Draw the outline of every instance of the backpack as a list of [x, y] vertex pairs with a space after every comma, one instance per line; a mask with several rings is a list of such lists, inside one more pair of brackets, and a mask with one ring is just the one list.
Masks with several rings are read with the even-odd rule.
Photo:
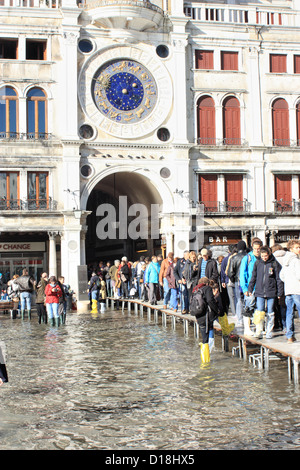
[[201, 316], [205, 315], [208, 306], [205, 298], [204, 293], [201, 288], [192, 294], [190, 305], [190, 314], [197, 317], [201, 317]]

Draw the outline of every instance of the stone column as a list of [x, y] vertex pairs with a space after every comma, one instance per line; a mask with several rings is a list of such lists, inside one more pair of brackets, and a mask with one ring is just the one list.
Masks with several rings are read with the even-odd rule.
[[56, 237], [59, 233], [54, 231], [52, 232], [48, 232], [49, 240], [49, 266], [48, 273], [50, 277], [52, 275], [57, 276], [57, 269], [56, 250]]

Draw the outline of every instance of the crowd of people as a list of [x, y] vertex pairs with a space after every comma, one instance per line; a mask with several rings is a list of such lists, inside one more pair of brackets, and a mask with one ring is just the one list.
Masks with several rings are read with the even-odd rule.
[[[107, 296], [117, 299], [137, 298], [155, 305], [160, 301], [164, 309], [168, 308], [176, 312], [180, 308], [180, 313], [196, 315], [202, 334], [203, 344], [209, 343], [209, 328], [204, 332], [201, 317], [193, 309], [193, 297], [199, 289], [206, 292], [206, 325], [208, 311], [212, 319], [219, 319], [226, 330], [233, 328], [226, 322], [229, 310], [235, 319], [235, 327], [244, 327], [244, 334], [262, 338], [264, 334], [270, 340], [275, 329], [284, 330], [288, 342], [295, 342], [294, 328], [295, 308], [300, 313], [300, 240], [291, 240], [285, 249], [280, 245], [275, 245], [271, 248], [264, 246], [260, 238], [254, 238], [249, 249], [243, 240], [228, 247], [228, 254], [214, 259], [210, 250], [204, 247], [197, 253], [193, 251], [185, 251], [182, 257], [175, 257], [171, 251], [164, 260], [161, 255], [154, 255], [150, 258], [142, 256], [136, 262], [128, 261], [126, 256], [111, 263], [100, 262], [92, 271], [88, 288], [93, 312], [98, 312], [98, 305], [101, 305], [101, 311], [105, 311], [105, 300]], [[254, 331], [250, 328], [255, 325]]]
[[49, 277], [47, 273], [43, 272], [38, 282], [29, 274], [27, 269], [23, 269], [21, 276], [14, 274], [12, 278], [6, 283], [5, 293], [6, 297], [13, 302], [13, 306], [12, 317], [16, 318], [19, 310], [23, 320], [26, 312], [29, 320], [31, 318], [33, 299], [32, 297], [35, 293], [35, 302], [38, 318], [38, 322], [58, 326], [65, 323], [66, 319], [67, 305], [67, 300], [69, 296], [73, 296], [69, 286], [65, 284], [65, 278], [62, 276], [57, 279], [54, 275]]

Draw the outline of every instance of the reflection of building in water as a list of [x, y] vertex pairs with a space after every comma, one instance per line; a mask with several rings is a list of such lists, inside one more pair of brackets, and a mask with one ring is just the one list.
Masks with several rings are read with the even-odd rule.
[[[201, 248], [191, 235], [197, 225], [196, 214], [200, 203], [204, 204], [204, 243], [218, 248], [256, 235], [269, 243], [299, 236], [299, 173], [300, 99], [298, 81], [300, 70], [299, 1], [267, 3], [165, 0], [149, 1], [136, 0], [74, 1], [0, 0], [0, 32], [0, 136], [1, 140], [0, 199], [1, 234], [0, 239], [0, 266], [13, 272], [18, 267], [27, 266], [35, 276], [42, 270], [63, 274], [69, 284], [77, 285], [77, 266], [97, 260], [113, 259], [126, 253], [132, 259], [140, 254], [173, 251], [179, 256], [187, 248]], [[159, 239], [143, 238], [99, 239], [96, 234], [99, 217], [96, 209], [103, 203], [111, 204], [118, 213], [119, 196], [127, 196], [129, 208], [138, 202], [147, 208], [149, 228], [153, 222], [151, 206], [159, 204]], [[3, 249], [4, 244], [28, 245], [29, 249]], [[128, 218], [115, 223], [130, 224], [136, 214], [128, 214]]]

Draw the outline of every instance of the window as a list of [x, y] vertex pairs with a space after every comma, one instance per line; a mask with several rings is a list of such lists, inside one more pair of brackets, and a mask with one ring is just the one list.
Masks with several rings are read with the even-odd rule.
[[289, 111], [287, 102], [283, 99], [279, 98], [279, 99], [275, 100], [272, 107], [272, 116], [273, 138], [273, 146], [290, 146], [289, 129]]
[[275, 200], [276, 198], [275, 206], [275, 210], [281, 212], [292, 211], [292, 175], [281, 175], [275, 175]]
[[300, 72], [300, 55], [295, 55], [294, 58], [294, 72], [295, 74], [299, 74]]
[[218, 212], [217, 184], [217, 174], [207, 174], [205, 175], [199, 175], [199, 201], [204, 204], [204, 212]]
[[26, 39], [26, 59], [29, 60], [46, 60], [46, 40], [38, 40]]
[[287, 56], [282, 54], [270, 54], [270, 72], [273, 73], [286, 73], [287, 69]]
[[32, 210], [39, 209], [48, 209], [49, 207], [48, 179], [48, 172], [28, 172], [28, 209]]
[[300, 104], [299, 102], [296, 106], [296, 118], [297, 136], [297, 146], [300, 146]]
[[18, 172], [0, 172], [0, 210], [11, 209], [20, 209], [19, 191], [19, 176]]
[[212, 51], [196, 50], [195, 53], [195, 65], [196, 69], [214, 69], [214, 52]]
[[210, 145], [216, 145], [215, 132], [215, 111], [214, 100], [208, 96], [204, 96], [199, 99], [197, 105], [197, 121], [198, 131], [197, 140], [199, 144]]
[[47, 138], [47, 98], [45, 93], [42, 89], [38, 88], [33, 88], [28, 91], [27, 97], [27, 128], [28, 138], [37, 139], [43, 139]]
[[241, 145], [240, 130], [240, 110], [239, 101], [234, 97], [229, 97], [224, 101], [223, 108], [223, 140], [225, 145]]
[[16, 39], [12, 39], [0, 38], [0, 59], [17, 59], [18, 57], [18, 40]]
[[221, 51], [221, 70], [238, 70], [238, 52], [233, 52]]
[[16, 92], [13, 87], [8, 86], [0, 87], [0, 138], [13, 138], [17, 136], [18, 130], [18, 118], [17, 120], [18, 112], [18, 97]]
[[226, 210], [232, 212], [240, 212], [244, 210], [243, 197], [243, 175], [233, 174], [229, 174], [225, 176], [225, 190]]

